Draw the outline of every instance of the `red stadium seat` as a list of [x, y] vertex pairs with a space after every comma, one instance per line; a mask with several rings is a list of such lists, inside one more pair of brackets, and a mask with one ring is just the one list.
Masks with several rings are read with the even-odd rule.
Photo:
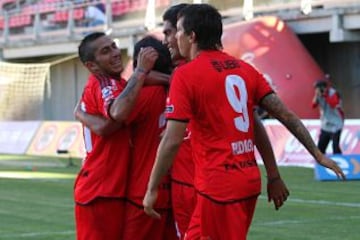
[[54, 21], [57, 22], [63, 22], [68, 20], [68, 12], [66, 11], [59, 11], [55, 13], [54, 17]]
[[115, 16], [119, 16], [124, 14], [129, 11], [130, 7], [129, 6], [129, 2], [127, 1], [123, 1], [119, 2], [113, 2], [112, 5], [112, 15]]
[[14, 15], [16, 16], [11, 16], [9, 20], [9, 26], [10, 28], [21, 27], [29, 25], [31, 25], [32, 21], [31, 15]]
[[[55, 13], [54, 18], [54, 22], [64, 22], [68, 21], [68, 14], [69, 14], [68, 10], [64, 10], [66, 11], [59, 11]], [[85, 13], [83, 8], [75, 8], [73, 13], [74, 15], [74, 19], [76, 20], [80, 20], [84, 18]]]
[[75, 21], [76, 20], [80, 20], [84, 18], [85, 12], [84, 14], [84, 9], [82, 8], [77, 8], [75, 9], [74, 10], [74, 14], [73, 12], [74, 16]]

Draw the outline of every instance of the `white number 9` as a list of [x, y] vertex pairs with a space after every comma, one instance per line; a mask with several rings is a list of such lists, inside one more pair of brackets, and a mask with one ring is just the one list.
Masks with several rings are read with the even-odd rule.
[[[234, 111], [240, 114], [241, 114], [241, 116], [234, 118], [234, 123], [237, 130], [244, 132], [248, 132], [249, 126], [249, 116], [247, 107], [247, 103], [248, 97], [245, 82], [240, 76], [234, 75], [228, 75], [225, 80], [225, 86], [227, 98]], [[237, 94], [236, 88], [237, 89], [239, 94]]]

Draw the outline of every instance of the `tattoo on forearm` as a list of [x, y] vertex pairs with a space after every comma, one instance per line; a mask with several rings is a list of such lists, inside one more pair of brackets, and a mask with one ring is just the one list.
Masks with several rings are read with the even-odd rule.
[[271, 94], [262, 99], [261, 106], [265, 109], [272, 115], [285, 125], [288, 130], [298, 139], [311, 154], [315, 154], [316, 146], [310, 135], [308, 131], [301, 121], [293, 112], [289, 111], [286, 107], [275, 94]]
[[137, 84], [139, 80], [139, 75], [136, 73], [134, 73], [130, 78], [126, 87], [125, 88], [118, 97], [120, 99], [122, 99], [128, 97], [132, 94], [133, 94], [133, 90]]

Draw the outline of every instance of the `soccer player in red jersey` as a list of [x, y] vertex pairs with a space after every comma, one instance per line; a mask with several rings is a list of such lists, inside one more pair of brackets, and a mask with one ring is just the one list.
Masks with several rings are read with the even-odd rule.
[[[122, 126], [126, 123], [121, 119], [127, 119], [145, 80], [146, 74], [153, 66], [158, 56], [157, 52], [151, 48], [145, 48], [139, 54], [138, 66], [127, 83], [119, 76], [123, 70], [120, 51], [113, 40], [103, 33], [94, 33], [85, 37], [79, 45], [79, 55], [82, 62], [91, 73], [84, 89], [81, 105], [82, 110], [88, 113], [105, 117], [104, 125], [108, 125], [111, 129], [106, 133], [99, 129], [84, 127], [84, 139], [87, 153], [80, 171], [76, 179], [74, 189], [75, 213], [77, 240], [85, 240], [122, 239], [124, 214], [125, 206], [124, 200], [126, 193], [127, 172], [130, 156], [130, 129]], [[114, 132], [105, 137], [99, 135], [109, 133], [110, 130]], [[112, 118], [116, 118], [118, 122], [114, 124]]]
[[[176, 222], [179, 238], [183, 240], [195, 207], [196, 201], [196, 192], [193, 186], [194, 178], [194, 164], [192, 158], [192, 150], [190, 142], [191, 133], [188, 126], [185, 132], [185, 136], [183, 141], [179, 148], [171, 170], [172, 186], [171, 184], [172, 206]], [[269, 181], [268, 182], [268, 200], [273, 201], [276, 209], [280, 208], [286, 200], [289, 192], [280, 176], [270, 142], [260, 119], [255, 115], [255, 142], [263, 160]], [[180, 54], [175, 36], [177, 30], [176, 25], [178, 13], [189, 4], [181, 4], [175, 5], [166, 10], [163, 16], [163, 24], [164, 44], [168, 47], [171, 54], [174, 66], [179, 67], [187, 62]]]
[[176, 35], [180, 52], [189, 62], [176, 70], [172, 79], [167, 107], [167, 124], [165, 134], [160, 143], [155, 163], [150, 178], [146, 195], [143, 202], [145, 212], [155, 218], [161, 217], [153, 208], [158, 193], [157, 189], [161, 179], [167, 172], [170, 167], [183, 138], [187, 123], [191, 122], [192, 134], [191, 138], [196, 172], [194, 184], [197, 191], [197, 204], [187, 232], [194, 228], [199, 235], [187, 235], [184, 239], [200, 239], [233, 240], [246, 239], [255, 208], [257, 198], [261, 189], [261, 181], [259, 169], [256, 163], [254, 153], [254, 124], [253, 107], [257, 104], [283, 123], [301, 142], [320, 164], [334, 171], [337, 176], [344, 179], [344, 174], [336, 163], [322, 154], [316, 146], [307, 130], [295, 114], [288, 110], [272, 90], [262, 75], [248, 64], [221, 51], [222, 19], [218, 11], [210, 5], [204, 4], [193, 4], [182, 10], [178, 18]]
[[[194, 164], [192, 158], [192, 149], [190, 141], [191, 133], [187, 127], [182, 143], [179, 148], [173, 165], [171, 169], [171, 197], [172, 207], [177, 228], [179, 237], [182, 240], [188, 227], [196, 202], [196, 193], [193, 186], [194, 180]], [[163, 15], [163, 25], [164, 43], [168, 48], [171, 54], [172, 61], [174, 66], [178, 67], [186, 63], [186, 60], [180, 55], [175, 36], [176, 31], [177, 13], [189, 4], [178, 4], [167, 9]]]
[[[164, 217], [161, 221], [151, 218], [144, 213], [142, 206], [142, 200], [145, 194], [147, 182], [155, 159], [156, 151], [160, 141], [160, 134], [164, 130], [165, 122], [164, 114], [166, 94], [165, 86], [147, 86], [142, 88], [131, 113], [126, 122], [128, 131], [130, 129], [131, 149], [131, 153], [129, 165], [126, 169], [128, 175], [126, 183], [126, 194], [125, 213], [122, 220], [123, 224], [123, 232], [120, 239], [124, 240], [131, 239], [168, 239], [166, 240], [176, 239], [176, 234], [174, 222], [171, 218]], [[172, 69], [171, 59], [170, 54], [166, 47], [158, 40], [153, 37], [149, 36], [139, 41], [135, 46], [134, 53], [134, 69], [136, 69], [141, 48], [152, 47], [157, 51], [159, 56], [154, 65], [153, 70], [157, 71], [157, 74], [152, 76], [152, 79], [146, 79], [146, 83], [159, 84], [164, 83], [164, 76], [159, 73], [168, 75]], [[80, 120], [88, 127], [103, 132], [111, 133], [115, 130], [112, 126], [106, 125], [106, 118], [85, 113], [77, 109], [78, 115], [81, 115]], [[159, 189], [161, 195], [156, 206], [165, 216], [171, 214], [170, 197], [169, 178], [165, 177], [162, 185]], [[160, 82], [156, 79], [160, 77]]]
[[[167, 92], [165, 86], [147, 86], [142, 89], [134, 110], [138, 115], [137, 119], [130, 124], [132, 144], [131, 151], [132, 152], [127, 189], [127, 196], [126, 211], [124, 235], [123, 240], [131, 240], [136, 239], [140, 240], [153, 239], [164, 239], [169, 240], [176, 239], [176, 233], [174, 221], [171, 217], [172, 212], [170, 200], [170, 177], [166, 175], [159, 187], [159, 197], [155, 207], [161, 212], [163, 216], [160, 220], [151, 218], [143, 212], [142, 201], [146, 191], [147, 182], [149, 178], [152, 167], [154, 163], [157, 149], [161, 139], [160, 137], [165, 127], [165, 118], [164, 114]], [[157, 39], [151, 36], [146, 36], [135, 44], [134, 49], [134, 68], [136, 68], [138, 55], [141, 48], [151, 46], [158, 52], [159, 56], [154, 66], [153, 70], [166, 74], [170, 74], [172, 70], [172, 66], [170, 53], [166, 47]]]

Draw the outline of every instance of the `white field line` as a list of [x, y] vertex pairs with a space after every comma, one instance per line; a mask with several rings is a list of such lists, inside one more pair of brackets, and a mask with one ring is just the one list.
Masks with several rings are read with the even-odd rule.
[[360, 220], [360, 216], [348, 216], [344, 217], [338, 216], [334, 216], [336, 217], [326, 217], [326, 219], [324, 218], [313, 218], [305, 220], [286, 220], [262, 222], [258, 222], [254, 223], [254, 225], [261, 226], [266, 226], [281, 225], [300, 224], [308, 224], [312, 223], [321, 222], [328, 221], [326, 222], [333, 221], [337, 221], [356, 220]]
[[[337, 202], [321, 200], [308, 200], [292, 198], [290, 198], [285, 202], [294, 202], [307, 204], [320, 205], [338, 206], [349, 207], [353, 207], [360, 208], [360, 203], [341, 202]], [[267, 201], [267, 197], [263, 196], [260, 196], [260, 199], [266, 199]]]

